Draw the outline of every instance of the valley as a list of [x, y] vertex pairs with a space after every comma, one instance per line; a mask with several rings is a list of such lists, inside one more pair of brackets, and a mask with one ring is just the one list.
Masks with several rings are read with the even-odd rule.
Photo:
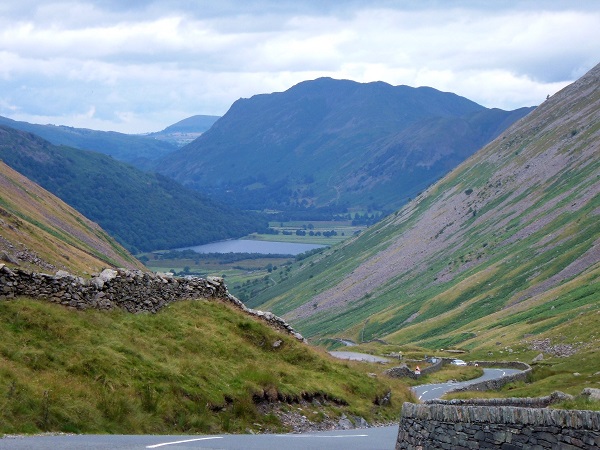
[[189, 1], [11, 0], [0, 3], [0, 449], [37, 448], [214, 448], [417, 449], [588, 450], [600, 448], [600, 44], [600, 2], [542, 1], [259, 1], [195, 2]]
[[[416, 365], [428, 355], [483, 361], [535, 361], [529, 380], [509, 383], [493, 396], [543, 396], [556, 389], [575, 395], [600, 382], [599, 290], [600, 132], [600, 69], [599, 65], [578, 81], [551, 97], [533, 111], [490, 111], [464, 98], [431, 90], [398, 89], [402, 96], [421, 105], [407, 122], [381, 132], [360, 137], [372, 143], [364, 146], [343, 133], [330, 136], [335, 127], [358, 120], [349, 104], [367, 102], [391, 94], [390, 87], [324, 79], [299, 84], [290, 90], [237, 102], [225, 116], [208, 118], [212, 126], [159, 162], [162, 175], [143, 171], [101, 153], [53, 144], [29, 132], [0, 125], [2, 235], [0, 241], [2, 270], [67, 271], [96, 286], [99, 271], [107, 267], [125, 267], [163, 273], [165, 283], [183, 283], [172, 277], [220, 277], [245, 307], [232, 310], [218, 295], [195, 301], [179, 301], [159, 311], [133, 315], [117, 311], [73, 311], [38, 299], [14, 298], [8, 285], [3, 286], [0, 387], [8, 394], [0, 412], [1, 432], [73, 431], [78, 433], [273, 432], [295, 430], [301, 420], [293, 409], [300, 404], [312, 430], [337, 428], [348, 415], [356, 423], [386, 424], [396, 419], [402, 402], [414, 400], [408, 388], [412, 381], [390, 377], [377, 364], [334, 360], [325, 352], [355, 341], [355, 351]], [[263, 152], [274, 146], [246, 148], [257, 157], [252, 178], [224, 180], [223, 174], [237, 176], [243, 157], [232, 153], [225, 165], [213, 139], [222, 138], [251, 116], [256, 103], [275, 114], [267, 122], [280, 131], [278, 171], [284, 175], [284, 162], [294, 168], [295, 177], [266, 175]], [[281, 337], [279, 331], [247, 315], [251, 307], [281, 316], [303, 335], [310, 345]], [[188, 247], [216, 242], [259, 246], [232, 251], [219, 249], [198, 253]], [[474, 377], [474, 370], [451, 367], [437, 375], [443, 380]], [[237, 140], [256, 134], [273, 137], [259, 122], [240, 130]], [[470, 143], [459, 157], [435, 139], [462, 144], [468, 134]], [[376, 159], [363, 161], [342, 152], [355, 146]], [[267, 251], [264, 246], [313, 245], [317, 248]], [[292, 99], [298, 116], [279, 116]], [[84, 302], [79, 298], [61, 302], [71, 308]], [[463, 131], [480, 125], [477, 138]], [[320, 137], [313, 142], [297, 140], [304, 135]], [[365, 123], [383, 120], [379, 111]], [[411, 187], [393, 184], [396, 176]], [[193, 162], [197, 151], [207, 158]], [[412, 167], [408, 176], [397, 167]], [[324, 97], [327, 108], [317, 109]]]

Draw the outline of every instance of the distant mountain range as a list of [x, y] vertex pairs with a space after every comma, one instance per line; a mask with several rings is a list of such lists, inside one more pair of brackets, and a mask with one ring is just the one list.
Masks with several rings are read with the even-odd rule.
[[227, 113], [195, 141], [163, 159], [156, 167], [158, 171], [184, 184], [234, 205], [250, 209], [303, 210], [330, 208], [340, 212], [349, 209], [395, 209], [442, 176], [531, 110], [524, 108], [510, 112], [486, 108], [462, 97], [430, 88], [413, 88], [405, 86], [392, 86], [382, 82], [363, 84], [351, 81], [323, 78], [301, 83], [284, 92], [260, 95], [236, 101]]
[[144, 136], [170, 143], [178, 147], [188, 144], [197, 138], [211, 127], [221, 116], [196, 115], [182, 120], [168, 127], [161, 131], [147, 134]]
[[[544, 341], [546, 356], [559, 354], [556, 345], [567, 345], [581, 353], [568, 364], [597, 361], [586, 369], [592, 373], [599, 370], [597, 325], [600, 311], [600, 64], [581, 79], [557, 93], [399, 211], [355, 237], [293, 267], [289, 278], [263, 292], [248, 304], [286, 317], [296, 328], [316, 342], [323, 338], [341, 337], [362, 341], [376, 339], [424, 348], [428, 351], [452, 348], [467, 350], [480, 357], [504, 357], [500, 353], [517, 351], [531, 357]], [[571, 379], [573, 367], [565, 367]]]
[[45, 188], [98, 224], [132, 252], [182, 247], [242, 236], [267, 227], [266, 220], [252, 213], [243, 213], [208, 199], [197, 192], [190, 190], [163, 176], [143, 172], [103, 154], [64, 146], [56, 146], [33, 134], [0, 126], [0, 157], [5, 163]]
[[153, 167], [155, 161], [169, 154], [178, 148], [175, 144], [141, 135], [133, 135], [109, 131], [109, 132], [63, 126], [32, 124], [27, 122], [17, 121], [0, 116], [0, 124], [12, 128], [33, 133], [45, 139], [55, 145], [64, 145], [76, 148], [100, 152], [144, 170]]

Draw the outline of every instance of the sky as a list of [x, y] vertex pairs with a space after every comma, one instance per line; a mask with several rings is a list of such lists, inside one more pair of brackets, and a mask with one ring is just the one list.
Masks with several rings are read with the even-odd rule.
[[224, 115], [235, 100], [259, 94], [285, 91], [299, 82], [325, 76], [362, 82], [383, 81], [393, 85], [427, 86], [464, 96], [484, 106], [511, 109], [536, 105], [579, 77], [600, 62], [600, 1], [592, 0], [204, 0], [3, 0], [0, 4], [0, 116], [30, 122], [134, 133], [155, 132], [195, 114]]

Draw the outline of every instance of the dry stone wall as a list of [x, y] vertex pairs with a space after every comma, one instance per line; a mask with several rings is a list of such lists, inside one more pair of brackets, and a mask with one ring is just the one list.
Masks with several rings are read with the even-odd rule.
[[463, 401], [456, 403], [440, 401], [427, 404], [417, 404], [407, 403], [403, 405], [396, 450], [449, 449], [457, 450], [478, 449], [492, 449], [514, 450], [521, 449], [538, 450], [549, 449], [566, 450], [585, 449], [590, 450], [600, 448], [600, 412], [594, 411], [556, 410], [540, 407], [553, 400], [519, 399], [488, 399], [490, 400]]
[[132, 313], [150, 312], [154, 313], [172, 302], [187, 299], [218, 299], [226, 301], [248, 314], [261, 319], [270, 325], [291, 334], [299, 340], [304, 341], [303, 337], [281, 318], [269, 312], [264, 312], [247, 308], [242, 302], [230, 294], [222, 278], [216, 277], [199, 278], [195, 277], [180, 278], [167, 274], [155, 274], [137, 270], [115, 269], [106, 269], [88, 279], [72, 275], [61, 270], [54, 275], [30, 272], [19, 269], [12, 269], [0, 263], [0, 299], [12, 298], [23, 296], [46, 300], [79, 310], [91, 308], [105, 310], [120, 308]]

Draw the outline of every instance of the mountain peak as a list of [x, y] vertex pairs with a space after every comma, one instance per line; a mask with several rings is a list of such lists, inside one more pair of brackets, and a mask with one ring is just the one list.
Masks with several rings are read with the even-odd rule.
[[361, 83], [324, 77], [300, 83], [283, 92], [257, 95], [251, 98], [238, 100], [212, 128], [190, 144], [161, 161], [157, 169], [163, 173], [195, 188], [245, 208], [282, 210], [314, 208], [333, 208], [341, 213], [347, 208], [389, 210], [399, 206], [494, 137], [507, 126], [528, 111], [496, 113], [463, 97], [429, 88], [413, 88], [406, 86], [392, 86], [384, 82]]

